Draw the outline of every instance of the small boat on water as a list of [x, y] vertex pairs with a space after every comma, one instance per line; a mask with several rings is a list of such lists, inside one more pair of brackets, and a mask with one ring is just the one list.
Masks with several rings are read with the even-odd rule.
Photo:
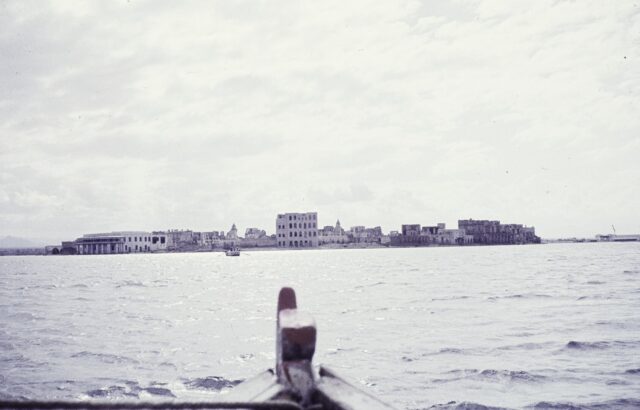
[[317, 333], [314, 319], [309, 315], [298, 311], [295, 291], [291, 288], [285, 287], [280, 290], [277, 309], [276, 342], [276, 361], [274, 370], [269, 369], [237, 385], [226, 394], [218, 395], [218, 401], [187, 402], [171, 401], [167, 402], [81, 401], [46, 401], [18, 400], [8, 401], [0, 399], [0, 409], [81, 409], [102, 410], [125, 409], [256, 409], [279, 410], [393, 410], [393, 408], [366, 392], [344, 380], [334, 372], [323, 366], [316, 367], [311, 364], [315, 350]]
[[240, 249], [236, 247], [226, 250], [225, 255], [228, 256], [240, 256]]

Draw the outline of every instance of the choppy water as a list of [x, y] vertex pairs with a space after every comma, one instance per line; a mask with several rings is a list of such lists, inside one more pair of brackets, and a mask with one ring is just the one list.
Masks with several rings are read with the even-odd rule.
[[319, 334], [315, 363], [323, 363], [400, 409], [509, 407], [568, 408], [640, 408], [640, 243], [615, 243], [493, 247], [247, 252], [235, 259], [219, 253], [0, 258], [0, 398], [57, 398], [200, 399], [213, 398], [239, 381], [272, 366], [274, 359], [275, 306], [278, 289], [287, 284], [297, 289], [299, 306], [316, 317]]

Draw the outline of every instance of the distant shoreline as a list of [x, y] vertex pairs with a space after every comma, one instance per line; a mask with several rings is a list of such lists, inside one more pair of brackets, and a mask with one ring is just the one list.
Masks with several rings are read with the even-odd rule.
[[[365, 249], [396, 249], [419, 248], [465, 248], [472, 247], [505, 246], [540, 245], [538, 244], [479, 244], [457, 245], [434, 244], [426, 246], [389, 246], [377, 244], [356, 244], [355, 243], [340, 245], [338, 244], [324, 245], [312, 248], [289, 248], [267, 247], [253, 247], [241, 248], [241, 252], [253, 252], [257, 251], [262, 252], [282, 251], [327, 250], [342, 250]], [[55, 255], [47, 254], [43, 248], [0, 248], [0, 256], [79, 256], [77, 255]], [[166, 250], [151, 252], [138, 252], [124, 253], [102, 254], [105, 255], [120, 255], [143, 254], [169, 254], [192, 253], [222, 253], [226, 250], [222, 248], [217, 248], [213, 249]], [[568, 241], [543, 241], [542, 244], [555, 243], [572, 243]], [[574, 243], [594, 243], [596, 242], [577, 241]]]

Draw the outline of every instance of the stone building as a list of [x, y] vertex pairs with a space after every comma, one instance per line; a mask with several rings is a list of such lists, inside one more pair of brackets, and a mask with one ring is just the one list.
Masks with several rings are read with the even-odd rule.
[[439, 223], [435, 226], [424, 226], [421, 230], [421, 236], [425, 237], [427, 243], [431, 245], [464, 245], [473, 243], [473, 238], [471, 235], [467, 235], [463, 229], [446, 229], [445, 223]]
[[201, 236], [191, 230], [171, 229], [166, 232], [167, 240], [167, 250], [181, 250], [192, 249], [196, 248], [199, 244], [201, 240]]
[[357, 243], [381, 243], [382, 236], [383, 236], [382, 232], [381, 227], [367, 228], [363, 226], [355, 226], [350, 228], [349, 234], [350, 242]]
[[244, 238], [247, 239], [257, 239], [262, 238], [266, 236], [266, 232], [265, 230], [261, 230], [257, 228], [248, 228], [245, 230], [245, 234]]
[[305, 213], [290, 213], [278, 214], [276, 220], [276, 243], [279, 248], [311, 248], [318, 247], [319, 243], [317, 221], [317, 212], [307, 212]]
[[318, 241], [319, 245], [336, 244], [345, 244], [349, 242], [349, 237], [345, 233], [344, 229], [342, 228], [339, 220], [338, 219], [335, 226], [326, 226], [318, 231]]
[[535, 229], [532, 227], [525, 227], [520, 224], [502, 224], [496, 220], [478, 220], [468, 219], [468, 220], [458, 220], [458, 229], [464, 229], [467, 235], [472, 235], [474, 244], [494, 245], [503, 244], [517, 244], [540, 243], [540, 238], [535, 235]]
[[420, 234], [421, 232], [421, 224], [405, 224], [401, 226], [401, 231], [396, 234], [395, 231], [392, 231], [389, 236], [389, 242], [390, 246], [424, 246], [428, 245], [428, 238]]
[[223, 231], [210, 231], [206, 232], [200, 232], [200, 241], [199, 245], [209, 248], [213, 248], [217, 245], [224, 239], [225, 235]]
[[401, 232], [397, 233], [393, 232], [389, 235], [389, 244], [392, 246], [425, 246], [462, 245], [471, 244], [473, 240], [472, 236], [466, 234], [463, 229], [446, 229], [445, 223], [439, 223], [434, 226], [422, 226], [418, 224], [410, 224], [402, 225]]

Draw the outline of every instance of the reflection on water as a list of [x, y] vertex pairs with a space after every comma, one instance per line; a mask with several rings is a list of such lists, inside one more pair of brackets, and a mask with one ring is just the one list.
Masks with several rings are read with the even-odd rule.
[[626, 408], [639, 406], [640, 369], [640, 245], [606, 243], [494, 247], [246, 252], [239, 258], [228, 258], [219, 253], [0, 258], [0, 398], [206, 399], [232, 388], [238, 382], [271, 366], [275, 359], [274, 317], [277, 292], [284, 284], [296, 288], [300, 307], [315, 316], [319, 331], [316, 359], [399, 408], [485, 408], [480, 406], [569, 408], [576, 404], [594, 408]]

